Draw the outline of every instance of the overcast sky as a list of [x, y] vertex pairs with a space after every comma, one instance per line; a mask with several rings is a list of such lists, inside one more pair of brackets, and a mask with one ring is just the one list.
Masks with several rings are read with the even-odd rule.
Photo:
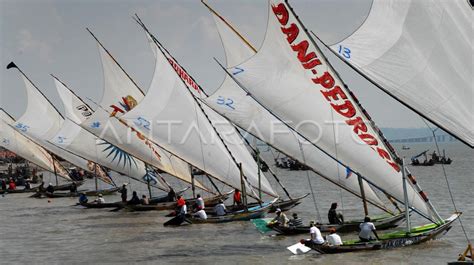
[[[25, 88], [17, 71], [4, 69], [12, 59], [59, 109], [63, 110], [50, 75], [52, 72], [83, 98], [88, 97], [99, 101], [103, 88], [103, 79], [100, 60], [95, 42], [84, 28], [89, 27], [143, 90], [147, 92], [153, 71], [153, 55], [142, 31], [131, 18], [134, 13], [138, 14], [156, 36], [208, 93], [214, 91], [221, 82], [225, 75], [212, 58], [225, 62], [224, 52], [214, 23], [207, 9], [197, 0], [142, 0], [138, 1], [110, 0], [63, 0], [59, 1], [23, 0], [0, 0], [0, 106], [18, 119], [26, 108]], [[291, 4], [306, 26], [329, 44], [335, 43], [352, 33], [363, 21], [367, 15], [371, 4], [371, 0], [308, 0], [302, 1], [292, 0]], [[380, 127], [424, 127], [424, 123], [418, 116], [381, 92], [375, 87], [330, 55], [329, 59]], [[261, 44], [265, 32], [267, 17], [267, 0], [229, 1], [208, 0], [207, 2], [225, 17], [257, 47]]]

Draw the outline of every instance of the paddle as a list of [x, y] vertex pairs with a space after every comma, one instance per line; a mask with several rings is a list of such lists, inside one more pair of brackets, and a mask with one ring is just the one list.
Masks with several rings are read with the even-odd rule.
[[273, 219], [271, 218], [261, 218], [259, 219], [252, 219], [251, 221], [255, 226], [259, 232], [263, 234], [268, 232], [272, 231], [272, 229], [267, 227], [267, 224]]
[[295, 255], [305, 254], [311, 250], [311, 248], [310, 248], [299, 242], [299, 243], [292, 245], [288, 247], [286, 248]]

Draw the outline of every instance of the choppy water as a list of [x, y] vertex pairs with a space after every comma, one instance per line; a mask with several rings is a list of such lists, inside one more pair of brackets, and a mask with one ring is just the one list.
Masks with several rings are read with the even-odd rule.
[[[303, 236], [287, 237], [272, 237], [260, 234], [250, 222], [240, 222], [211, 225], [195, 225], [173, 228], [166, 228], [161, 225], [169, 218], [163, 217], [167, 212], [111, 212], [105, 209], [82, 209], [71, 206], [77, 202], [75, 198], [54, 199], [49, 203], [44, 199], [29, 199], [26, 194], [12, 194], [0, 198], [0, 264], [71, 264], [88, 263], [163, 264], [310, 264], [318, 263], [331, 264], [443, 264], [455, 258], [467, 246], [458, 222], [442, 240], [434, 241], [421, 245], [385, 251], [377, 251], [338, 255], [321, 255], [311, 252], [305, 255], [293, 256], [285, 248], [300, 240]], [[453, 164], [446, 167], [459, 210], [464, 211], [463, 220], [472, 240], [474, 233], [473, 197], [474, 169], [474, 156], [472, 151], [458, 144], [445, 145], [449, 155], [454, 158]], [[442, 216], [448, 217], [453, 211], [440, 165], [432, 167], [415, 167], [411, 170], [418, 178], [419, 182], [427, 192]], [[363, 216], [360, 200], [356, 199], [325, 182], [311, 176], [313, 187], [318, 201], [317, 205], [323, 219], [331, 202], [337, 201], [343, 204], [344, 216], [358, 218]], [[291, 172], [279, 169], [279, 174], [287, 187], [294, 195], [309, 192], [308, 184], [305, 172]], [[301, 205], [294, 209], [307, 221], [318, 218], [312, 199], [308, 197]], [[411, 150], [400, 152], [408, 157], [427, 146], [413, 145]], [[106, 197], [107, 201], [117, 201], [119, 196]], [[145, 192], [144, 188], [134, 184], [133, 188]], [[423, 219], [415, 218], [414, 222], [423, 223]], [[343, 238], [357, 237], [353, 235], [343, 235]], [[93, 187], [92, 181], [86, 185]]]

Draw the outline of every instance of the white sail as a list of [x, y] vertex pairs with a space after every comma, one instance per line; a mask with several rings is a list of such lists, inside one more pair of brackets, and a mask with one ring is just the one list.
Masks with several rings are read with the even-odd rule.
[[[247, 183], [254, 187], [258, 187], [257, 165], [240, 139], [236, 134], [235, 128], [219, 115], [207, 107], [197, 103], [183, 81], [191, 79], [182, 72], [175, 71], [177, 64], [169, 59], [155, 46], [157, 59], [157, 63], [150, 89], [144, 99], [131, 111], [122, 116], [127, 123], [148, 135], [167, 149], [181, 157], [194, 166], [208, 173], [212, 176], [233, 187], [237, 188], [241, 186], [239, 169], [235, 163], [242, 163], [244, 174], [247, 178]], [[261, 181], [262, 191], [272, 196], [276, 196], [267, 179], [262, 174]], [[189, 90], [196, 90], [193, 86]], [[221, 136], [227, 147], [223, 144]], [[219, 132], [218, 136], [214, 128]], [[227, 148], [231, 149], [230, 154]]]
[[[64, 85], [54, 77], [54, 81], [59, 95], [65, 107], [65, 115], [67, 119], [58, 133], [49, 141], [60, 147], [124, 175], [130, 176], [135, 179], [146, 181], [149, 180], [155, 185], [165, 190], [167, 189], [161, 184], [161, 180], [152, 170], [147, 168], [145, 164], [119, 148], [97, 137], [80, 127], [78, 124], [86, 120], [86, 118], [92, 115], [93, 111]], [[108, 175], [97, 175], [99, 179], [109, 184], [113, 183]]]
[[[287, 122], [304, 137], [314, 143], [323, 150], [355, 171], [400, 201], [404, 199], [401, 171], [378, 132], [351, 94], [307, 34], [286, 3], [274, 0], [269, 2], [269, 19], [265, 39], [260, 49], [254, 57], [229, 70], [234, 71], [239, 68], [239, 73], [232, 76], [263, 105], [278, 117]], [[408, 192], [408, 200], [410, 205], [427, 215], [431, 215], [425, 202], [410, 185]]]
[[90, 162], [78, 156], [64, 150], [48, 142], [60, 129], [64, 121], [64, 119], [54, 107], [50, 103], [42, 93], [30, 82], [23, 73], [21, 75], [24, 81], [27, 92], [27, 108], [24, 114], [14, 123], [14, 127], [20, 132], [24, 134], [49, 151], [78, 167], [85, 170], [92, 172], [89, 167]]
[[436, 0], [415, 1], [411, 0], [398, 1], [394, 0], [373, 0], [369, 15], [361, 26], [351, 36], [330, 47], [345, 60], [391, 95], [440, 127], [456, 136], [474, 148], [474, 64], [472, 55], [474, 54], [474, 13], [467, 0], [440, 1]]
[[[188, 164], [179, 158], [149, 141], [137, 131], [133, 131], [113, 116], [119, 117], [128, 111], [132, 109], [143, 99], [144, 95], [137, 86], [98, 41], [98, 46], [104, 73], [104, 90], [102, 98], [99, 103], [100, 107], [95, 110], [95, 112], [80, 124], [83, 128], [97, 136], [120, 148], [124, 151], [145, 162], [188, 183], [192, 183], [190, 168]], [[206, 190], [211, 190], [198, 181], [195, 181], [195, 185], [201, 189]]]
[[[207, 104], [222, 115], [226, 117], [241, 128], [245, 130], [284, 153], [305, 164], [317, 172], [337, 183], [354, 193], [360, 195], [360, 188], [357, 176], [352, 176], [348, 174], [346, 169], [330, 158], [314, 146], [306, 144], [299, 145], [305, 142], [303, 138], [299, 136], [281, 122], [249, 96], [237, 85], [233, 79], [227, 75], [219, 88], [209, 97], [204, 99]], [[255, 53], [252, 49], [241, 40], [220, 18], [213, 14], [225, 51], [228, 67], [232, 66], [244, 61]], [[366, 199], [379, 205], [384, 205], [377, 195], [364, 180], [364, 188]]]
[[3, 109], [0, 109], [0, 146], [1, 146], [13, 152], [19, 156], [44, 169], [53, 173], [55, 172], [65, 178], [69, 178], [67, 171], [58, 163], [53, 158], [45, 149], [20, 133], [11, 127], [15, 120], [7, 114]]

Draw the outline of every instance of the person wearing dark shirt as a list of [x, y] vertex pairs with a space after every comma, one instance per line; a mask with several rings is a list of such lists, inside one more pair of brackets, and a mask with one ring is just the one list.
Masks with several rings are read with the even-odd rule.
[[124, 183], [121, 190], [120, 190], [122, 202], [126, 203], [127, 201], [127, 192], [128, 192], [126, 187], [127, 185], [127, 183]]
[[344, 219], [342, 214], [341, 213], [337, 213], [336, 210], [338, 205], [335, 201], [334, 203], [332, 203], [331, 207], [328, 213], [328, 219], [330, 224], [342, 224], [344, 223]]
[[50, 193], [54, 193], [54, 187], [50, 182], [47, 188], [46, 187], [46, 192]]
[[172, 190], [174, 189], [170, 187], [170, 189], [168, 193], [168, 201], [170, 202], [174, 202], [176, 199], [176, 194], [174, 190]]
[[289, 221], [289, 225], [293, 227], [298, 227], [303, 225], [302, 219], [298, 217], [297, 213], [293, 213], [292, 217], [294, 218]]
[[7, 185], [5, 180], [3, 179], [2, 178], [1, 185], [2, 190], [6, 190], [7, 189]]
[[75, 182], [72, 182], [72, 183], [70, 187], [70, 192], [72, 193], [76, 193], [77, 191], [77, 186]]
[[87, 203], [88, 201], [88, 199], [85, 193], [81, 193], [80, 197], [79, 198], [79, 203]]
[[131, 200], [127, 202], [127, 204], [132, 205], [137, 205], [141, 203], [141, 201], [139, 197], [138, 196], [136, 191], [133, 191]]

